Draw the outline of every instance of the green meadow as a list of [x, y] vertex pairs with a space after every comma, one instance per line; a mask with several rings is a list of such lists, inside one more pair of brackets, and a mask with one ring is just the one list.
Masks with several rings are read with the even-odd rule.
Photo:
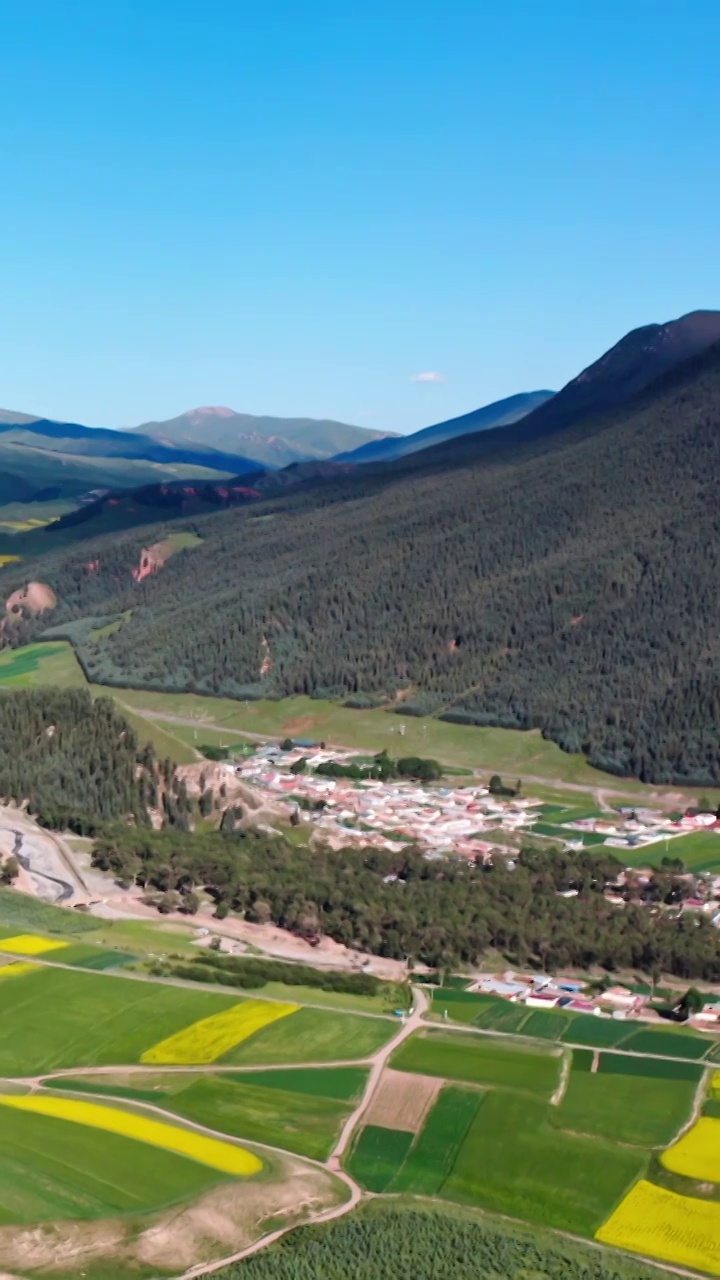
[[[429, 717], [400, 716], [394, 708], [352, 709], [332, 701], [302, 697], [248, 702], [194, 694], [177, 694], [138, 689], [117, 689], [92, 685], [94, 695], [114, 697], [143, 739], [153, 741], [159, 754], [184, 764], [198, 759], [201, 744], [240, 746], [250, 738], [304, 737], [373, 753], [385, 748], [391, 753], [431, 755], [455, 770], [499, 773], [512, 783], [518, 778], [535, 779], [528, 792], [546, 801], [547, 816], [559, 823], [600, 811], [578, 799], [578, 788], [595, 795], [599, 789], [614, 797], [655, 803], [674, 794], [670, 788], [648, 786], [634, 779], [609, 776], [590, 766], [581, 754], [566, 753], [535, 730], [527, 731], [453, 724]], [[81, 685], [86, 681], [69, 642], [49, 640], [0, 654], [0, 686], [55, 684]], [[119, 622], [98, 630], [99, 639], [118, 629]], [[686, 788], [688, 794], [701, 795], [702, 788]], [[715, 858], [717, 849], [710, 847], [708, 857]], [[193, 538], [193, 534], [179, 534], [172, 537]]]

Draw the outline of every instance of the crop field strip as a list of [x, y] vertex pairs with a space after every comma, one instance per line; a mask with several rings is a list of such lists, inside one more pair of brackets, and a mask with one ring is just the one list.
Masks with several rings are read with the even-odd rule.
[[255, 1154], [233, 1144], [162, 1121], [123, 1110], [108, 1104], [35, 1093], [30, 1095], [0, 1095], [0, 1107], [15, 1109], [52, 1118], [64, 1124], [77, 1124], [110, 1134], [126, 1137], [142, 1144], [165, 1150], [207, 1166], [224, 1174], [248, 1177], [260, 1171], [263, 1164]]
[[548, 1046], [497, 1038], [473, 1037], [433, 1030], [422, 1030], [404, 1042], [392, 1056], [392, 1065], [399, 1070], [439, 1076], [447, 1080], [488, 1087], [511, 1088], [549, 1099], [559, 1084], [562, 1064], [561, 1055]]
[[559, 1045], [582, 1046], [601, 1050], [613, 1048], [630, 1053], [671, 1057], [693, 1061], [720, 1061], [720, 1044], [701, 1033], [683, 1028], [658, 1027], [629, 1020], [621, 1021], [571, 1011], [530, 1009], [495, 996], [449, 990], [442, 988], [432, 992], [432, 1012], [450, 1020], [483, 1031], [554, 1041]]
[[4, 1106], [0, 1134], [0, 1224], [50, 1222], [64, 1219], [101, 1218], [118, 1213], [139, 1213], [199, 1195], [228, 1176], [208, 1166], [157, 1146], [144, 1145], [140, 1159], [138, 1140], [118, 1133], [104, 1132], [99, 1142], [97, 1130], [90, 1126]]
[[637, 1182], [610, 1217], [595, 1234], [598, 1241], [679, 1266], [720, 1276], [720, 1205], [718, 1201], [682, 1195], [644, 1180]]
[[247, 999], [241, 1003], [193, 1023], [149, 1048], [141, 1056], [141, 1063], [180, 1065], [213, 1063], [259, 1031], [298, 1011], [299, 1005], [269, 1002]]

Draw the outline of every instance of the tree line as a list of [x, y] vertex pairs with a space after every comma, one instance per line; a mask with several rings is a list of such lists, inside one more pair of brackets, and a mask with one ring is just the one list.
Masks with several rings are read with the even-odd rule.
[[[447, 970], [463, 965], [478, 965], [491, 947], [514, 965], [555, 969], [602, 967], [609, 971], [625, 969], [665, 972], [689, 979], [720, 980], [720, 936], [707, 919], [677, 914], [663, 907], [670, 880], [667, 869], [658, 872], [657, 895], [635, 900], [630, 892], [622, 909], [604, 898], [605, 887], [614, 884], [622, 865], [611, 855], [583, 850], [554, 854], [527, 846], [514, 864], [499, 858], [490, 867], [450, 858], [429, 860], [412, 847], [399, 854], [384, 851], [293, 847], [282, 837], [256, 831], [193, 833], [115, 827], [99, 840], [93, 857], [97, 867], [145, 887], [151, 892], [174, 895], [175, 906], [202, 888], [215, 900], [217, 916], [239, 911], [249, 922], [273, 923], [309, 939], [322, 933], [349, 947], [395, 959], [416, 961]], [[573, 898], [560, 896], [569, 889], [578, 891]]]

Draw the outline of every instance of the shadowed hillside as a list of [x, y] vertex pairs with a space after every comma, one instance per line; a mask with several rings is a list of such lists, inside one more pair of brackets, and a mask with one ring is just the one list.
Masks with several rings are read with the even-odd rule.
[[[140, 583], [131, 576], [146, 538], [142, 532], [82, 544], [82, 549], [34, 561], [33, 576], [52, 585], [60, 598], [52, 623], [134, 609], [126, 625], [100, 641], [76, 636], [80, 657], [92, 678], [111, 683], [216, 692], [236, 697], [310, 692], [359, 700], [403, 693], [402, 714], [430, 711], [470, 722], [539, 728], [569, 750], [581, 749], [600, 767], [658, 781], [720, 780], [720, 722], [717, 475], [720, 469], [720, 344], [668, 375], [629, 405], [543, 439], [482, 452], [474, 461], [467, 445], [460, 459], [440, 448], [387, 468], [362, 468], [338, 480], [193, 521], [204, 540]], [[24, 580], [15, 566], [4, 571], [8, 589]], [[25, 638], [43, 625], [37, 620], [19, 628]]]

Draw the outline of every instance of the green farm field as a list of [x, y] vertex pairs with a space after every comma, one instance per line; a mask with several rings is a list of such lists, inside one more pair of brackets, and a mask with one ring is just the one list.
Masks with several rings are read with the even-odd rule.
[[673, 837], [667, 841], [661, 840], [642, 849], [623, 849], [622, 859], [630, 866], [646, 867], [659, 866], [665, 857], [681, 859], [686, 869], [695, 872], [720, 870], [720, 831], [711, 830], [694, 832]]
[[367, 1124], [362, 1130], [352, 1152], [348, 1167], [353, 1176], [368, 1190], [377, 1194], [388, 1190], [396, 1175], [401, 1168], [412, 1147], [414, 1135], [408, 1132]]
[[[562, 1104], [553, 1111], [551, 1118], [559, 1128], [642, 1147], [661, 1147], [669, 1144], [683, 1124], [689, 1119], [699, 1080], [681, 1080], [651, 1075], [576, 1069], [574, 1062]], [[620, 1065], [628, 1061], [643, 1063], [642, 1059], [629, 1059], [616, 1055]]]
[[273, 1064], [316, 1063], [342, 1061], [363, 1060], [379, 1049], [390, 1039], [397, 1027], [388, 1019], [348, 1013], [301, 1008], [298, 1012], [260, 1031], [224, 1056], [223, 1063], [244, 1066]]
[[[3, 937], [25, 932], [54, 936], [69, 942], [72, 938], [82, 939], [84, 943], [103, 948], [111, 948], [133, 953], [139, 956], [166, 951], [191, 955], [197, 955], [194, 929], [190, 926], [151, 920], [107, 920], [56, 906], [39, 899], [0, 885], [0, 931]], [[68, 843], [76, 842], [86, 848], [88, 843], [76, 837], [68, 837]]]
[[438, 1195], [451, 1172], [468, 1131], [487, 1095], [477, 1090], [469, 1090], [447, 1085], [443, 1088], [429, 1114], [421, 1132], [404, 1162], [396, 1174], [389, 1189], [395, 1194]]
[[[120, 1065], [137, 1063], [146, 1049], [200, 1020], [243, 1003], [236, 997], [113, 976], [52, 967], [48, 964], [22, 976], [0, 981], [0, 1018], [4, 1031], [0, 1047], [0, 1075], [31, 1076], [78, 1066]], [[388, 1040], [393, 1028], [389, 1020], [332, 1012], [300, 1009], [296, 1014], [262, 1030], [223, 1057], [223, 1062], [278, 1063], [363, 1058]]]
[[140, 1073], [134, 1076], [69, 1077], [52, 1085], [79, 1092], [121, 1097], [132, 1101], [149, 1102], [181, 1117], [241, 1139], [284, 1149], [319, 1161], [328, 1157], [355, 1100], [362, 1094], [368, 1073], [358, 1068], [332, 1069], [255, 1072], [217, 1075], [179, 1072], [163, 1074], [159, 1072]]
[[445, 1079], [485, 1086], [517, 1090], [549, 1099], [559, 1085], [562, 1062], [561, 1056], [540, 1045], [532, 1046], [523, 1042], [428, 1031], [422, 1031], [409, 1038], [393, 1055], [392, 1064], [396, 1069], [441, 1077]]
[[33, 687], [46, 684], [64, 687], [83, 686], [86, 681], [71, 645], [66, 642], [48, 642], [35, 643], [17, 650], [6, 650], [0, 654], [0, 688]]
[[442, 1191], [442, 1196], [536, 1223], [584, 1235], [592, 1235], [648, 1163], [647, 1153], [594, 1137], [586, 1137], [556, 1129], [550, 1119], [554, 1108], [536, 1099], [498, 1090], [489, 1094], [474, 1121]]
[[0, 1224], [30, 1223], [68, 1219], [107, 1217], [114, 1214], [145, 1213], [194, 1196], [223, 1180], [223, 1174], [191, 1159], [113, 1133], [99, 1133], [90, 1127], [46, 1116], [4, 1108], [0, 1128]]
[[597, 1049], [618, 1049], [634, 1053], [674, 1057], [691, 1061], [702, 1059], [711, 1052], [714, 1041], [690, 1029], [668, 1025], [658, 1027], [556, 1009], [544, 1010], [531, 1010], [494, 996], [440, 989], [432, 992], [432, 1013], [435, 1018], [455, 1022], [482, 1030], [552, 1041], [560, 1045], [574, 1045]]

